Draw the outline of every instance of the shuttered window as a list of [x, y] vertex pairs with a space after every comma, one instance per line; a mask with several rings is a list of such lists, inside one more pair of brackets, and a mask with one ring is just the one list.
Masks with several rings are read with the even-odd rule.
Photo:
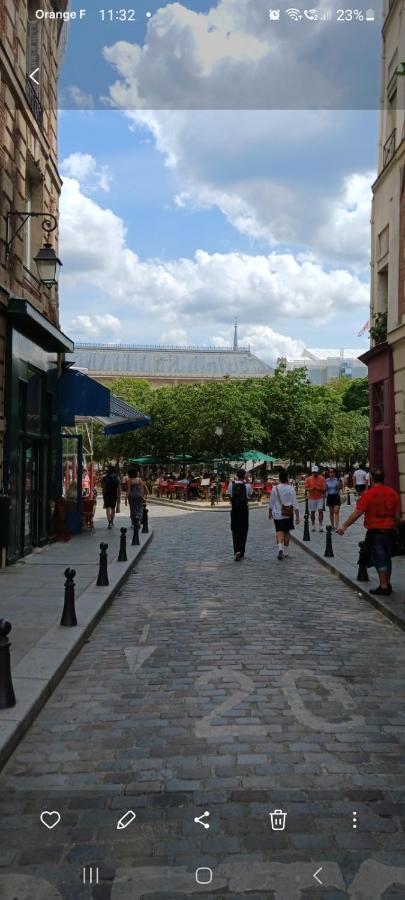
[[41, 69], [41, 56], [42, 22], [29, 20], [27, 23], [27, 52], [26, 56], [27, 60], [27, 75], [29, 75], [37, 69]]

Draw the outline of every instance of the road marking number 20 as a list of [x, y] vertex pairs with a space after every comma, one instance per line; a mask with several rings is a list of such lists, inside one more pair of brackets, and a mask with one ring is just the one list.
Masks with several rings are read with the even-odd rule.
[[[226, 667], [217, 667], [203, 674], [196, 681], [196, 688], [206, 687], [210, 682], [225, 681], [239, 682], [239, 687], [209, 713], [196, 722], [195, 733], [198, 738], [215, 738], [219, 740], [228, 736], [244, 736], [265, 735], [271, 733], [271, 727], [257, 723], [250, 724], [239, 722], [214, 725], [213, 720], [224, 715], [238, 706], [254, 693], [255, 687], [253, 679], [239, 671]], [[299, 678], [310, 678], [319, 682], [328, 692], [331, 699], [345, 710], [353, 710], [355, 705], [340, 680], [332, 676], [320, 675], [307, 669], [296, 669], [285, 672], [281, 677], [283, 693], [292, 712], [297, 720], [308, 727], [317, 731], [332, 733], [340, 732], [347, 729], [360, 728], [365, 724], [364, 716], [352, 715], [339, 722], [334, 723], [308, 710], [300, 694], [297, 682]]]

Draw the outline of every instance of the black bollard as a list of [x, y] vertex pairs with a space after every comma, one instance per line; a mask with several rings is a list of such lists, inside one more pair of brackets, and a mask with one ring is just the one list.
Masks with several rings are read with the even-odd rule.
[[142, 518], [142, 533], [149, 533], [148, 522], [148, 509], [146, 505], [144, 505], [143, 513]]
[[368, 582], [369, 580], [367, 568], [367, 559], [368, 555], [365, 541], [361, 541], [359, 544], [358, 572], [357, 577], [357, 581], [364, 582]]
[[310, 536], [309, 525], [309, 515], [308, 498], [306, 498], [305, 501], [304, 527], [303, 537], [303, 541], [309, 541], [311, 540]]
[[10, 643], [8, 636], [12, 628], [11, 624], [4, 619], [0, 619], [0, 709], [5, 709], [10, 708], [16, 705], [16, 700], [14, 692], [11, 673], [10, 654]]
[[67, 568], [64, 573], [66, 579], [65, 584], [64, 605], [60, 625], [63, 626], [69, 627], [78, 626], [75, 608], [75, 587], [74, 578], [77, 572], [73, 569]]
[[351, 505], [351, 501], [350, 492], [351, 491], [347, 490], [347, 505]]
[[108, 586], [109, 584], [107, 565], [107, 555], [108, 543], [100, 543], [100, 557], [99, 570], [98, 577], [96, 582], [97, 586]]
[[136, 546], [140, 545], [139, 535], [140, 523], [138, 518], [135, 518], [135, 522], [133, 531], [132, 546]]
[[332, 525], [327, 525], [326, 528], [326, 545], [325, 550], [324, 557], [334, 557], [332, 542]]
[[119, 553], [118, 557], [118, 561], [127, 561], [126, 543], [126, 539], [127, 529], [121, 526], [120, 532], [121, 532]]

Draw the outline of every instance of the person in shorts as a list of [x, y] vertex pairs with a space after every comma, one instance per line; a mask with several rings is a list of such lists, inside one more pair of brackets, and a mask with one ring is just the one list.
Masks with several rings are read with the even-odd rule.
[[116, 511], [117, 503], [119, 501], [121, 490], [121, 482], [116, 472], [116, 468], [114, 465], [110, 465], [106, 474], [103, 478], [102, 483], [103, 498], [109, 530], [113, 525]]
[[341, 502], [341, 498], [340, 493], [342, 489], [342, 480], [336, 473], [334, 468], [330, 467], [325, 481], [326, 491], [326, 504], [329, 510], [331, 529], [336, 530], [339, 526], [339, 518]]
[[308, 500], [308, 507], [311, 519], [312, 531], [316, 531], [315, 521], [316, 519], [316, 512], [318, 512], [319, 528], [319, 532], [323, 532], [323, 517], [325, 498], [326, 486], [324, 477], [320, 474], [318, 466], [314, 465], [311, 470], [312, 474], [305, 481], [305, 489]]
[[354, 486], [358, 496], [361, 496], [365, 491], [369, 485], [370, 481], [369, 473], [368, 473], [363, 465], [362, 465], [355, 469], [353, 474]]
[[377, 470], [372, 473], [372, 486], [358, 498], [356, 508], [338, 530], [337, 534], [344, 535], [346, 530], [364, 514], [364, 523], [366, 530], [366, 548], [369, 561], [368, 565], [373, 565], [378, 573], [379, 585], [368, 592], [377, 595], [390, 596], [393, 591], [391, 583], [392, 561], [392, 555], [394, 546], [395, 530], [400, 525], [401, 506], [399, 492], [384, 484], [384, 471]]
[[288, 474], [285, 469], [281, 469], [279, 473], [279, 484], [274, 486], [271, 492], [269, 500], [269, 519], [273, 519], [276, 531], [277, 553], [277, 559], [282, 560], [288, 556], [288, 549], [290, 541], [290, 531], [294, 529], [294, 514], [295, 516], [295, 524], [299, 525], [300, 517], [295, 487], [289, 483]]

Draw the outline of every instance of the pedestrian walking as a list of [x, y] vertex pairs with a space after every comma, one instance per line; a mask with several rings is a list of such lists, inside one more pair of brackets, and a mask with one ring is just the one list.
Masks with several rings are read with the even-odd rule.
[[368, 487], [370, 482], [370, 478], [369, 474], [363, 464], [355, 468], [353, 475], [354, 486], [358, 496], [361, 496]]
[[135, 468], [128, 469], [127, 492], [128, 503], [130, 508], [130, 512], [132, 527], [135, 527], [136, 519], [141, 523], [145, 503], [148, 493], [146, 485]]
[[366, 549], [368, 560], [368, 565], [376, 568], [379, 579], [379, 587], [370, 590], [370, 594], [383, 595], [392, 595], [391, 579], [393, 546], [395, 537], [395, 530], [400, 522], [400, 497], [398, 492], [384, 484], [384, 474], [381, 470], [377, 470], [372, 473], [372, 486], [361, 494], [354, 510], [343, 525], [338, 530], [338, 534], [344, 535], [346, 530], [359, 518], [364, 514], [364, 523], [366, 530]]
[[233, 540], [234, 558], [236, 562], [244, 558], [249, 525], [248, 499], [252, 496], [253, 492], [252, 486], [246, 482], [246, 474], [244, 469], [238, 469], [235, 480], [230, 482], [228, 486], [227, 493], [231, 501], [231, 527]]
[[104, 507], [106, 511], [107, 520], [109, 530], [113, 525], [116, 511], [117, 503], [119, 503], [120, 493], [120, 480], [116, 472], [116, 468], [114, 465], [110, 465], [107, 472], [102, 479], [102, 487]]
[[317, 465], [313, 465], [311, 470], [312, 474], [305, 481], [305, 489], [308, 500], [308, 507], [310, 514], [312, 527], [310, 528], [314, 533], [316, 529], [315, 523], [316, 519], [316, 512], [318, 512], [319, 528], [319, 532], [323, 532], [323, 517], [325, 498], [326, 487], [324, 478], [320, 473]]
[[338, 476], [334, 468], [330, 467], [325, 481], [326, 491], [326, 504], [329, 510], [330, 520], [330, 524], [333, 530], [337, 529], [339, 525], [339, 518], [341, 503], [341, 498], [340, 494], [343, 486], [341, 477]]
[[299, 525], [300, 517], [296, 491], [294, 486], [289, 481], [287, 471], [283, 469], [279, 473], [279, 484], [274, 486], [269, 499], [269, 520], [273, 519], [276, 531], [277, 553], [277, 559], [281, 561], [283, 558], [288, 556], [288, 549], [290, 541], [290, 533], [294, 528], [294, 513], [295, 515], [295, 524]]

